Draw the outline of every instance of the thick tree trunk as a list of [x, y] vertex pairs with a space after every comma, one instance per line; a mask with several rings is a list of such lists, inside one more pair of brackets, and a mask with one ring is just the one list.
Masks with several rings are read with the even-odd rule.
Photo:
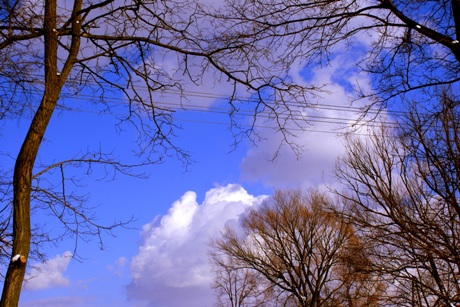
[[460, 0], [452, 0], [452, 13], [454, 20], [455, 24], [456, 38], [458, 40], [460, 40]]
[[[29, 254], [31, 237], [30, 216], [30, 200], [32, 177], [32, 171], [36, 156], [48, 124], [57, 101], [55, 92], [53, 95], [45, 94], [41, 104], [35, 115], [16, 161], [13, 182], [14, 187], [13, 210], [13, 239], [12, 256], [19, 255], [23, 257], [10, 262], [5, 279], [0, 306], [5, 307], [17, 306], [25, 273], [27, 259]], [[48, 96], [54, 96], [53, 98]]]
[[[32, 121], [16, 161], [13, 180], [13, 236], [12, 257], [5, 278], [0, 306], [3, 307], [11, 307], [18, 306], [19, 299], [24, 278], [30, 247], [31, 237], [30, 214], [30, 202], [32, 179], [32, 173], [38, 151], [47, 127], [57, 103], [60, 91], [63, 83], [60, 79], [57, 69], [57, 61], [58, 39], [56, 31], [56, 0], [45, 1], [44, 34], [45, 90], [40, 104]], [[21, 257], [14, 257], [19, 254]]]
[[460, 0], [452, 0], [451, 5], [452, 3], [452, 14], [454, 19], [455, 25], [455, 31], [457, 43], [455, 44], [455, 48], [454, 53], [458, 61], [460, 62], [460, 43], [457, 41], [460, 41]]

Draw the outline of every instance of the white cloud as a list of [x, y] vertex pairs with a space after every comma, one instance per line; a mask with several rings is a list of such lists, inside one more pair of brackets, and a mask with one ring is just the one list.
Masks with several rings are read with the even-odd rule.
[[[355, 62], [350, 60], [346, 54], [335, 57], [328, 66], [318, 68], [313, 71], [309, 82], [316, 84], [328, 84], [326, 90], [317, 101], [317, 105], [311, 102], [312, 108], [304, 111], [303, 115], [305, 119], [311, 126], [304, 131], [296, 130], [296, 126], [290, 131], [297, 135], [288, 140], [303, 148], [302, 154], [298, 157], [288, 145], [280, 148], [277, 157], [273, 160], [274, 156], [282, 140], [282, 134], [274, 134], [272, 130], [266, 129], [257, 131], [264, 140], [249, 149], [241, 163], [241, 176], [243, 180], [261, 182], [266, 185], [281, 188], [287, 188], [295, 186], [316, 186], [323, 183], [330, 184], [335, 180], [331, 177], [331, 172], [336, 160], [344, 151], [342, 134], [349, 131], [351, 127], [362, 114], [359, 109], [369, 102], [364, 100], [351, 105], [349, 101], [354, 88], [358, 85], [366, 90], [371, 82], [366, 74], [357, 72], [354, 66]], [[301, 70], [292, 70], [293, 77], [299, 82], [305, 72]]]
[[38, 265], [33, 266], [29, 274], [27, 275], [26, 280], [24, 287], [27, 290], [40, 290], [58, 287], [64, 287], [69, 285], [70, 283], [69, 279], [64, 276], [63, 274], [66, 270], [72, 256], [71, 252], [67, 251], [61, 255], [57, 255], [56, 257], [49, 260], [44, 263], [36, 264]]
[[128, 294], [131, 299], [148, 301], [152, 306], [165, 307], [193, 307], [210, 306], [213, 302], [213, 294], [209, 286], [212, 279], [212, 275], [208, 257], [208, 244], [211, 237], [218, 235], [223, 226], [227, 223], [235, 223], [246, 209], [260, 204], [267, 196], [254, 196], [249, 194], [239, 185], [230, 184], [224, 187], [217, 187], [208, 191], [202, 204], [197, 203], [196, 194], [190, 191], [185, 193], [180, 199], [175, 202], [165, 216], [154, 219], [151, 223], [144, 225], [141, 235], [142, 241], [137, 254], [132, 260], [131, 265], [132, 280], [128, 288]]
[[330, 177], [332, 168], [337, 158], [343, 151], [343, 147], [340, 138], [336, 135], [317, 132], [308, 132], [298, 138], [297, 144], [304, 145], [305, 150], [299, 157], [287, 146], [280, 149], [278, 156], [272, 162], [273, 154], [277, 148], [280, 137], [273, 137], [268, 141], [261, 143], [256, 147], [250, 149], [247, 153], [241, 164], [242, 179], [248, 181], [261, 182], [268, 186], [280, 188], [286, 188], [299, 186], [315, 186], [324, 183], [330, 183]]

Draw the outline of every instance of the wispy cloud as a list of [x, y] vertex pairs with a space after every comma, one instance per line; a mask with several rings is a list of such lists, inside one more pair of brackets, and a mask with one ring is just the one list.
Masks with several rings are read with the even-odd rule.
[[62, 254], [63, 255], [59, 255], [43, 263], [39, 263], [32, 267], [26, 278], [26, 281], [23, 287], [27, 290], [40, 290], [58, 287], [64, 287], [69, 285], [70, 281], [64, 274], [70, 261], [72, 256], [71, 252], [67, 251]]
[[114, 275], [119, 276], [123, 276], [124, 273], [126, 269], [127, 261], [128, 261], [126, 257], [122, 256], [123, 257], [119, 257], [113, 264], [107, 266], [107, 270], [113, 273]]
[[[274, 134], [272, 130], [266, 129], [258, 129], [257, 133], [261, 136], [261, 141], [248, 150], [240, 165], [242, 180], [260, 182], [268, 186], [280, 188], [286, 188], [300, 186], [316, 186], [324, 183], [331, 184], [334, 180], [331, 176], [331, 172], [336, 160], [344, 151], [342, 134], [353, 130], [357, 121], [363, 114], [363, 107], [370, 103], [365, 99], [351, 103], [350, 97], [357, 87], [364, 88], [369, 87], [370, 81], [368, 75], [357, 71], [354, 67], [355, 63], [346, 56], [336, 56], [328, 66], [319, 67], [310, 72], [302, 70], [292, 70], [291, 73], [300, 84], [303, 78], [312, 79], [308, 82], [327, 85], [322, 95], [311, 101], [306, 101], [311, 107], [303, 112], [302, 117], [308, 125], [302, 129], [293, 125], [287, 126], [287, 130], [295, 136], [288, 136], [289, 141], [302, 149], [299, 155], [287, 145], [280, 147], [283, 137], [280, 133]], [[310, 76], [305, 76], [306, 72]], [[365, 123], [364, 119], [361, 123]]]

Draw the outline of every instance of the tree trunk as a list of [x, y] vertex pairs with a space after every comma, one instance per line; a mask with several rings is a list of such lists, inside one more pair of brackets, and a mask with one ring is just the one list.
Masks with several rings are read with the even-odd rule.
[[460, 0], [452, 0], [452, 14], [454, 19], [455, 25], [456, 39], [459, 40], [460, 40]]
[[[45, 87], [43, 97], [32, 121], [27, 134], [17, 158], [14, 171], [13, 184], [13, 235], [12, 258], [8, 267], [3, 288], [2, 297], [0, 303], [0, 307], [9, 307], [18, 306], [21, 289], [25, 274], [26, 266], [30, 248], [31, 236], [30, 211], [32, 176], [32, 172], [39, 148], [47, 127], [57, 103], [60, 91], [63, 83], [60, 79], [57, 69], [57, 61], [58, 37], [56, 31], [56, 0], [50, 1], [45, 1], [44, 34]], [[14, 261], [16, 255], [23, 256]]]
[[[30, 202], [32, 170], [39, 147], [44, 135], [45, 131], [54, 109], [57, 99], [47, 98], [52, 95], [45, 94], [30, 126], [29, 130], [16, 161], [13, 182], [14, 187], [13, 210], [13, 239], [12, 256], [19, 255], [26, 258], [21, 258], [27, 260], [30, 248], [31, 231], [30, 220]], [[15, 261], [10, 261], [5, 280], [0, 306], [10, 307], [18, 305], [19, 297], [26, 267], [26, 261], [22, 262], [20, 258]]]
[[455, 43], [456, 49], [455, 47], [454, 53], [458, 61], [460, 62], [460, 43], [458, 42], [460, 39], [460, 0], [452, 0], [451, 4], [452, 8], [452, 14], [454, 19], [455, 27], [455, 38], [457, 41], [456, 45]]

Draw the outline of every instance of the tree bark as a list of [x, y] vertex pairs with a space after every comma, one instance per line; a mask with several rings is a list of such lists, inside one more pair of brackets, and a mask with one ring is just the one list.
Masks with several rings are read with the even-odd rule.
[[[30, 201], [32, 170], [41, 142], [57, 101], [54, 97], [56, 93], [45, 93], [40, 106], [35, 115], [16, 161], [13, 182], [14, 187], [13, 210], [13, 238], [12, 255], [22, 255], [27, 260], [29, 254], [31, 234], [30, 219]], [[23, 280], [25, 274], [26, 264], [19, 261], [10, 261], [6, 276], [0, 306], [10, 307], [18, 305], [19, 297]]]
[[460, 0], [452, 0], [452, 13], [454, 20], [455, 24], [456, 40], [460, 40]]
[[[32, 172], [39, 148], [47, 127], [57, 103], [62, 85], [57, 69], [57, 60], [58, 38], [56, 27], [56, 0], [45, 1], [44, 31], [45, 79], [45, 90], [40, 104], [34, 116], [16, 161], [15, 165], [13, 181], [13, 233], [12, 256], [6, 275], [0, 305], [2, 307], [7, 307], [18, 306], [21, 289], [25, 274], [26, 266], [30, 248], [31, 237], [30, 214], [30, 202], [32, 178]], [[13, 262], [14, 255], [19, 255], [23, 258]]]

